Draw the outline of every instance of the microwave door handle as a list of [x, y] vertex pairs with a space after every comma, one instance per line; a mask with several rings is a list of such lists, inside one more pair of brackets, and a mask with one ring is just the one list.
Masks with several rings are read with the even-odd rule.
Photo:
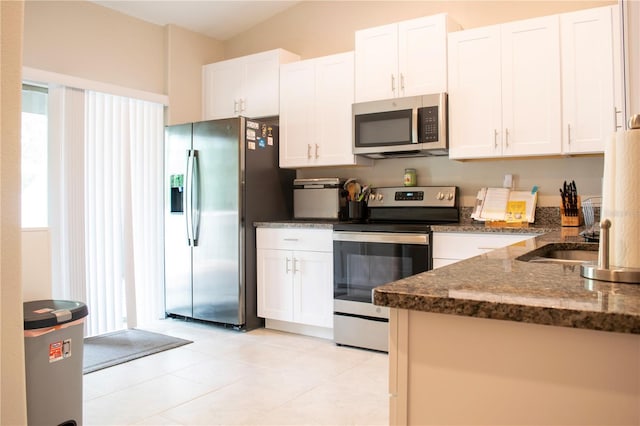
[[422, 141], [417, 139], [419, 134], [418, 130], [419, 126], [418, 120], [419, 116], [418, 112], [418, 108], [413, 108], [412, 111], [412, 117], [411, 121], [412, 125], [412, 138], [410, 142], [413, 143], [418, 143]]

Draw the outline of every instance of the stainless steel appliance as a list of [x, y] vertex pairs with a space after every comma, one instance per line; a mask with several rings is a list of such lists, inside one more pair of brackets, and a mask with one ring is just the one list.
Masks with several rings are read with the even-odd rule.
[[294, 179], [294, 218], [299, 219], [339, 219], [341, 220], [346, 218], [346, 192], [343, 187], [345, 179], [339, 178], [307, 178], [307, 179]]
[[254, 221], [289, 219], [292, 212], [292, 183], [296, 172], [278, 168], [278, 127], [267, 123], [241, 117], [193, 123], [165, 127], [165, 308], [167, 315], [199, 319], [249, 329], [260, 326], [263, 321], [257, 317], [255, 239]]
[[353, 153], [377, 159], [396, 157], [448, 155], [448, 120], [447, 93], [434, 94], [352, 104], [353, 120]]
[[388, 308], [372, 305], [372, 290], [377, 286], [432, 269], [432, 237], [431, 224], [454, 223], [459, 221], [458, 192], [456, 187], [388, 187], [373, 189], [368, 202], [369, 216], [367, 223], [343, 223], [334, 225], [333, 239], [334, 243], [334, 339], [337, 344], [384, 351], [388, 351]]

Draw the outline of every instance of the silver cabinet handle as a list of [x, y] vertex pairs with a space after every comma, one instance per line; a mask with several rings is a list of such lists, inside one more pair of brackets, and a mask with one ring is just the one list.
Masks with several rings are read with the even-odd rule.
[[509, 132], [508, 128], [505, 128], [505, 144], [507, 148], [509, 145]]
[[403, 73], [400, 73], [400, 88], [401, 92], [404, 92], [405, 88], [404, 76]]
[[393, 93], [395, 93], [395, 77], [392, 73], [391, 75], [391, 88]]
[[307, 152], [307, 158], [310, 159], [312, 158], [311, 153], [311, 144], [308, 144], [307, 147], [308, 147]]
[[239, 102], [240, 104], [240, 112], [244, 112], [246, 108], [245, 107], [245, 99], [243, 98], [241, 98]]
[[318, 154], [319, 146], [318, 144], [315, 144], [315, 157], [316, 159], [320, 156]]
[[624, 127], [622, 125], [618, 125], [618, 114], [622, 114], [622, 111], [617, 109], [614, 105], [614, 128], [617, 129]]
[[571, 125], [569, 124], [567, 124], [567, 137], [568, 145], [572, 144], [571, 143]]
[[298, 263], [296, 258], [294, 258], [292, 259], [293, 265], [293, 272], [294, 274], [298, 272], [299, 272], [299, 271], [296, 266], [297, 264]]
[[498, 147], [498, 133], [497, 129], [494, 129], [494, 148], [497, 149]]
[[238, 112], [238, 100], [234, 100], [234, 114], [237, 114]]
[[289, 266], [291, 261], [291, 259], [287, 257], [286, 259], [285, 268], [285, 273], [287, 274], [291, 272], [291, 270]]
[[285, 241], [296, 242], [300, 240], [297, 238], [286, 238], [282, 239]]

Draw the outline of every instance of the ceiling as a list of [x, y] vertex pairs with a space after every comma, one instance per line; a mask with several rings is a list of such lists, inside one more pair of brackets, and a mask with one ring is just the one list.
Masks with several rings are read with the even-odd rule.
[[220, 40], [226, 40], [246, 30], [299, 3], [299, 1], [284, 1], [216, 0], [89, 0], [95, 3], [136, 18], [159, 25], [174, 24], [183, 28]]

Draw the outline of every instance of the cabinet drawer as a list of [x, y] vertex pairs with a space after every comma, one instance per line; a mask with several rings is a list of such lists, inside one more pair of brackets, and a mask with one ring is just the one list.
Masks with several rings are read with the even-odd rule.
[[433, 257], [441, 259], [465, 259], [471, 257], [499, 248], [532, 238], [534, 238], [534, 235], [524, 234], [490, 234], [456, 233], [434, 233], [433, 238]]
[[333, 248], [332, 233], [332, 229], [316, 229], [294, 228], [257, 228], [257, 248], [277, 249], [286, 250], [303, 250], [332, 252]]

